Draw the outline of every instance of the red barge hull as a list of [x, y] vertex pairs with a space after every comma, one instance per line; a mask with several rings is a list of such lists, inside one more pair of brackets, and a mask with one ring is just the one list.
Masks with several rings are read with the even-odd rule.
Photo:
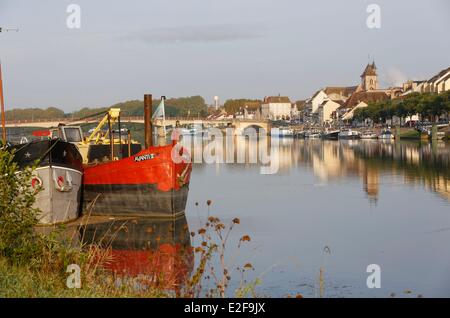
[[83, 209], [85, 214], [98, 215], [125, 216], [175, 216], [184, 212], [187, 200], [192, 164], [183, 162], [176, 164], [172, 158], [172, 151], [174, 145], [147, 148], [129, 157], [120, 160], [85, 166], [83, 185]]

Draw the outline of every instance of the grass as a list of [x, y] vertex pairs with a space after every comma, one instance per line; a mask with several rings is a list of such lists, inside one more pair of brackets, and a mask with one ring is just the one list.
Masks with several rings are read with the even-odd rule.
[[[108, 270], [108, 264], [114, 263], [112, 245], [113, 241], [100, 239], [100, 243], [80, 241], [74, 244], [73, 238], [68, 237], [64, 226], [58, 226], [45, 233], [37, 229], [40, 211], [34, 208], [35, 197], [41, 189], [32, 188], [32, 180], [34, 173], [34, 167], [20, 169], [14, 161], [15, 154], [0, 148], [0, 297], [175, 297], [226, 297], [230, 278], [229, 268], [235, 265], [226, 263], [225, 253], [230, 233], [240, 221], [236, 218], [227, 226], [217, 218], [210, 216], [198, 233], [202, 245], [190, 251], [191, 256], [195, 251], [199, 260], [192, 274], [184, 275], [183, 281], [175, 285], [167, 283], [168, 279], [163, 272], [152, 272], [136, 276], [121, 274]], [[67, 272], [68, 266], [75, 264], [79, 269], [81, 286], [77, 288], [68, 288], [67, 280], [74, 276]], [[237, 244], [237, 251], [244, 242], [250, 241], [250, 236], [244, 235]], [[158, 264], [158, 253], [148, 258], [149, 264]], [[249, 286], [242, 286], [240, 293], [253, 289]], [[221, 260], [216, 269], [212, 264], [217, 259]], [[247, 264], [242, 267], [244, 272], [253, 266]], [[212, 202], [207, 200], [208, 214]], [[120, 225], [116, 231], [127, 229]]]
[[114, 297], [149, 297], [153, 298], [162, 297], [169, 297], [170, 295], [164, 291], [155, 289], [146, 289], [138, 290], [131, 284], [116, 285], [112, 279], [113, 277], [104, 273], [98, 273], [89, 279], [82, 279], [83, 283], [81, 288], [75, 288], [71, 289], [66, 286], [67, 274], [58, 273], [40, 270], [33, 270], [26, 266], [11, 265], [6, 259], [0, 257], [0, 298], [10, 297], [17, 298], [63, 298], [84, 297], [91, 298]]
[[[130, 276], [114, 273], [107, 269], [107, 264], [114, 261], [111, 248], [84, 242], [73, 245], [62, 233], [61, 229], [57, 228], [49, 234], [36, 234], [44, 244], [36, 244], [33, 262], [29, 263], [19, 262], [4, 254], [0, 256], [0, 297], [28, 298], [33, 297], [67, 298], [76, 297], [101, 298], [106, 297], [142, 297], [149, 298], [172, 297], [194, 298], [201, 297], [226, 297], [228, 285], [231, 278], [229, 268], [235, 265], [226, 263], [225, 252], [229, 235], [234, 227], [241, 222], [236, 217], [227, 228], [218, 218], [211, 216], [202, 228], [190, 236], [199, 235], [201, 245], [191, 250], [198, 256], [197, 265], [189, 275], [176, 288], [171, 284], [167, 284], [167, 277], [163, 277], [162, 273], [155, 273], [136, 276]], [[254, 269], [249, 262], [238, 268], [242, 275], [241, 283], [234, 294], [238, 297], [256, 296], [255, 289], [259, 281], [248, 283], [243, 279], [246, 271]], [[66, 269], [69, 264], [76, 264], [80, 266], [81, 271], [81, 288], [68, 288], [66, 283], [71, 273], [66, 273]], [[238, 239], [238, 248], [250, 240], [250, 236], [246, 235]], [[216, 269], [213, 264], [219, 263]]]
[[400, 133], [400, 138], [403, 139], [420, 139], [421, 137], [421, 133], [414, 129], [409, 129], [405, 131]]

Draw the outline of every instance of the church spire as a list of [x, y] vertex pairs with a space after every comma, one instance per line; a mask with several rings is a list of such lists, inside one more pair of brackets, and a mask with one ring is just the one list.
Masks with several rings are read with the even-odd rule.
[[370, 91], [378, 89], [378, 85], [377, 72], [376, 73], [377, 68], [375, 64], [374, 59], [371, 64], [370, 61], [365, 68], [364, 71], [361, 76], [361, 85], [364, 91]]

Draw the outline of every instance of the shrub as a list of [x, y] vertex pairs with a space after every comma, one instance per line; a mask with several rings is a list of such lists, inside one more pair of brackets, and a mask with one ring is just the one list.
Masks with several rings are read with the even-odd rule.
[[38, 222], [39, 210], [32, 207], [35, 201], [36, 189], [32, 189], [31, 182], [33, 175], [34, 167], [19, 169], [18, 165], [14, 161], [14, 153], [2, 148], [0, 151], [0, 254], [11, 262], [17, 264], [33, 264], [36, 260], [40, 253], [40, 247], [38, 243], [41, 241], [41, 236], [34, 232], [34, 227]]

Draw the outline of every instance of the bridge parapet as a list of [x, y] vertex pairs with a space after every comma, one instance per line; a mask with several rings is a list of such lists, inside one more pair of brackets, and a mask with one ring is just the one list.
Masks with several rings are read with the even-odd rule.
[[[268, 120], [248, 119], [238, 119], [234, 118], [214, 119], [196, 118], [188, 117], [167, 117], [165, 120], [159, 119], [154, 120], [155, 126], [163, 126], [163, 124], [170, 126], [175, 126], [177, 122], [181, 125], [193, 124], [199, 122], [214, 126], [224, 124], [231, 125], [238, 131], [242, 131], [251, 126], [256, 126], [264, 129], [269, 132], [270, 128], [270, 124]], [[10, 120], [6, 121], [6, 127], [35, 127], [46, 128], [55, 127], [61, 123], [68, 125], [76, 125], [100, 122], [99, 121], [101, 117], [94, 117], [85, 119], [69, 118], [44, 119], [22, 120]], [[121, 122], [126, 123], [144, 123], [144, 116], [121, 116]]]

